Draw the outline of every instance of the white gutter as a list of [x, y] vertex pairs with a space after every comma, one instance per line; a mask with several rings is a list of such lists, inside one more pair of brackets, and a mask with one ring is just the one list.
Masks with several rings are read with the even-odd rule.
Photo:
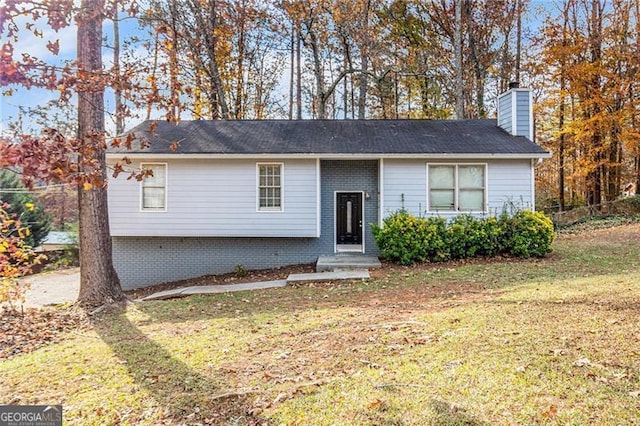
[[318, 154], [314, 153], [294, 154], [277, 153], [267, 154], [262, 153], [238, 154], [183, 153], [134, 153], [121, 152], [117, 153], [106, 153], [106, 159], [119, 160], [124, 157], [141, 160], [146, 159], [162, 160], [191, 159], [308, 159], [335, 160], [368, 160], [391, 159], [509, 159], [543, 159], [552, 157], [551, 153], [528, 153], [522, 154], [508, 153], [504, 154], [478, 153], [465, 153], [461, 154], [443, 153], [391, 153], [385, 154], [363, 153], [352, 154], [324, 153]]

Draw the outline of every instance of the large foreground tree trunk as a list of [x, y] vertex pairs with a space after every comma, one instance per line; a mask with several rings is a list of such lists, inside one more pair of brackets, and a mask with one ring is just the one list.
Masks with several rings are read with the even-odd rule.
[[[81, 279], [79, 302], [85, 306], [97, 306], [124, 299], [118, 277], [112, 263], [112, 249], [108, 216], [106, 185], [94, 185], [89, 189], [79, 187], [80, 257]], [[80, 155], [89, 156], [95, 163], [89, 167], [98, 167], [101, 182], [106, 182], [106, 174], [104, 114], [104, 89], [101, 83], [93, 84], [81, 83], [78, 92], [78, 136], [84, 145]], [[102, 39], [102, 17], [104, 10], [104, 0], [82, 0], [81, 10], [77, 17], [78, 32], [77, 49], [79, 72], [94, 76], [98, 82], [102, 75], [101, 43]], [[93, 149], [85, 149], [88, 145]]]

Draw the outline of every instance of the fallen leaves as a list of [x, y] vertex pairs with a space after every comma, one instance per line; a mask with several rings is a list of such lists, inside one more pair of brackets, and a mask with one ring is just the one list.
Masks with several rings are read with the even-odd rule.
[[0, 359], [10, 358], [21, 354], [30, 352], [48, 344], [61, 341], [66, 333], [82, 331], [90, 326], [86, 315], [82, 310], [74, 308], [60, 309], [49, 308], [37, 309], [28, 309], [22, 312], [3, 307], [0, 310]]

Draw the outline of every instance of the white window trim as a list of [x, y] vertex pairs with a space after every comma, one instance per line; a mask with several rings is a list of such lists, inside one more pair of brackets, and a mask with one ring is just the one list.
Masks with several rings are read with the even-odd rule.
[[[256, 212], [261, 213], [283, 213], [284, 211], [285, 182], [284, 175], [285, 177], [284, 162], [260, 162], [256, 164]], [[260, 166], [273, 166], [276, 165], [280, 166], [280, 208], [260, 208]]]
[[168, 200], [168, 162], [145, 162], [140, 164], [140, 170], [144, 170], [146, 166], [153, 165], [160, 165], [164, 166], [165, 170], [164, 188], [165, 192], [164, 208], [160, 210], [161, 209], [154, 209], [144, 208], [143, 191], [144, 180], [140, 180], [139, 191], [139, 211], [143, 213], [162, 213], [167, 212]]
[[[488, 213], [488, 163], [427, 163], [426, 184], [427, 213], [456, 214], [484, 214]], [[460, 189], [459, 185], [458, 170], [459, 166], [480, 166], [484, 167], [484, 191], [483, 210], [458, 210]], [[430, 204], [430, 191], [431, 189], [429, 185], [429, 166], [447, 166], [454, 167], [454, 177], [455, 181], [454, 192], [454, 210], [442, 210], [436, 209], [432, 210]]]

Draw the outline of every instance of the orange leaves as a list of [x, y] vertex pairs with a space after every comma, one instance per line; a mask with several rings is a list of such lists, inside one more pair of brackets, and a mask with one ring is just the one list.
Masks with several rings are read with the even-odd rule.
[[49, 41], [46, 46], [49, 51], [55, 55], [58, 55], [60, 47], [59, 44], [59, 40], [57, 40], [54, 42]]

